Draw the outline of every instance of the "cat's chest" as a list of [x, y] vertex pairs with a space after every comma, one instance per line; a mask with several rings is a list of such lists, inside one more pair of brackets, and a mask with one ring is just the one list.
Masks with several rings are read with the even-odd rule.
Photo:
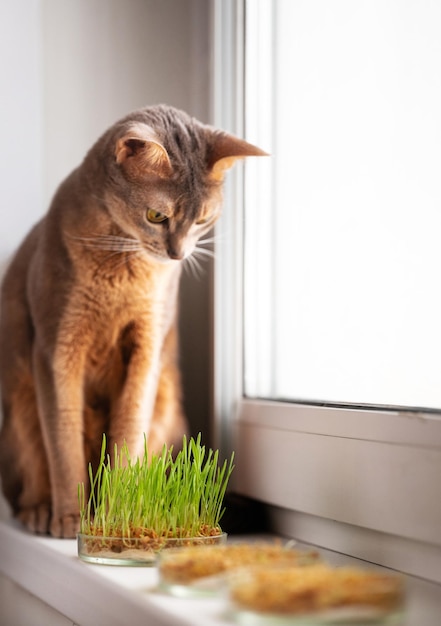
[[87, 326], [86, 331], [95, 336], [95, 341], [111, 344], [129, 324], [151, 328], [151, 332], [166, 332], [170, 326], [175, 314], [179, 280], [179, 273], [172, 268], [168, 271], [161, 269], [139, 272], [134, 275], [104, 277], [96, 277], [91, 285], [83, 285], [80, 281], [74, 289], [69, 303], [73, 319], [80, 316]]

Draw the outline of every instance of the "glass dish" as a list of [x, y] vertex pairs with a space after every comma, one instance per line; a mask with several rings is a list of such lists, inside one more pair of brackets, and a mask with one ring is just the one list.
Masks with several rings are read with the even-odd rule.
[[156, 564], [158, 554], [169, 549], [180, 550], [190, 546], [213, 546], [225, 543], [227, 537], [226, 533], [213, 536], [203, 536], [179, 538], [153, 537], [134, 537], [130, 538], [114, 537], [106, 537], [95, 535], [80, 534], [77, 537], [79, 558], [89, 563], [126, 566], [151, 566]]
[[301, 568], [284, 567], [258, 568], [250, 569], [229, 579], [229, 596], [230, 602], [229, 615], [236, 623], [250, 626], [285, 625], [330, 625], [365, 626], [400, 624], [403, 617], [404, 598], [403, 579], [399, 576], [377, 571], [354, 568], [334, 568], [322, 563]]
[[215, 595], [223, 591], [225, 587], [227, 576], [244, 568], [261, 564], [269, 566], [276, 564], [283, 564], [297, 567], [309, 565], [319, 559], [318, 553], [314, 551], [302, 551], [293, 549], [293, 542], [284, 545], [280, 542], [261, 542], [232, 542], [227, 544], [215, 546], [191, 546], [178, 550], [170, 550], [162, 552], [158, 558], [159, 582], [159, 587], [161, 591], [181, 597]]
[[365, 607], [352, 607], [344, 609], [335, 609], [314, 613], [290, 615], [284, 615], [273, 613], [261, 613], [240, 609], [232, 610], [228, 614], [232, 621], [242, 626], [401, 626], [403, 623], [403, 611], [375, 611], [374, 609]]

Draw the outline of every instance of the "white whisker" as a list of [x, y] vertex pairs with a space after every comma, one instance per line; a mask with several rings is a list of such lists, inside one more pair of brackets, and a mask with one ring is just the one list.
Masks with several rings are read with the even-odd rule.
[[216, 237], [208, 237], [210, 238], [200, 239], [198, 240], [198, 244], [205, 245], [213, 243], [214, 243], [219, 239]]
[[122, 259], [121, 256], [121, 252], [119, 251], [115, 251], [105, 256], [101, 263], [99, 265], [100, 270], [105, 265], [110, 262], [117, 261], [113, 266], [113, 269], [116, 269], [123, 265], [127, 262], [126, 255], [122, 256]]
[[135, 259], [141, 256], [144, 252], [144, 251], [141, 247], [140, 249], [131, 251], [128, 251], [119, 261], [114, 267], [115, 270], [119, 269], [122, 265], [127, 265], [128, 263], [131, 259]]
[[199, 261], [192, 255], [185, 258], [184, 265], [184, 269], [188, 268], [193, 277], [200, 280], [204, 272], [204, 269]]
[[196, 247], [194, 251], [193, 250], [193, 255], [198, 256], [198, 255], [203, 256], [207, 256], [211, 258], [215, 258], [215, 253], [213, 250]]
[[201, 239], [198, 240], [198, 244], [204, 245], [221, 243], [227, 239], [227, 235], [224, 231], [223, 233], [219, 232], [213, 235], [213, 236]]
[[78, 243], [86, 247], [101, 250], [106, 250], [118, 252], [126, 252], [142, 250], [143, 248], [142, 244], [137, 240], [132, 238], [113, 235], [100, 235], [88, 237], [80, 237], [68, 235], [72, 239], [78, 241]]

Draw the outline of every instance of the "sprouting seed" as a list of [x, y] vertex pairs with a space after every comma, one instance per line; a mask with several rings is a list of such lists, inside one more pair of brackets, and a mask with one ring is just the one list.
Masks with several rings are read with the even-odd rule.
[[80, 530], [83, 534], [110, 537], [156, 536], [161, 537], [193, 537], [220, 534], [220, 522], [223, 512], [222, 505], [228, 482], [234, 467], [233, 462], [234, 454], [220, 466], [218, 451], [208, 450], [201, 443], [201, 434], [196, 439], [184, 437], [181, 450], [173, 457], [173, 450], [164, 446], [160, 454], [149, 453], [145, 438], [143, 456], [134, 460], [130, 458], [128, 447], [124, 444], [119, 452], [115, 444], [112, 458], [106, 451], [106, 438], [103, 434], [100, 461], [95, 473], [89, 464], [90, 494], [86, 502], [84, 483], [78, 485], [78, 497], [80, 512]]

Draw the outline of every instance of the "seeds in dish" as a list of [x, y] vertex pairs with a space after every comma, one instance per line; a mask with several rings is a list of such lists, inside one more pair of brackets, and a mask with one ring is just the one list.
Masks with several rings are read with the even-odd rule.
[[398, 576], [371, 570], [366, 570], [349, 567], [334, 568], [322, 563], [301, 568], [291, 567], [257, 568], [253, 571], [249, 571], [233, 580], [231, 587], [231, 599], [238, 608], [258, 612], [281, 614], [305, 614], [338, 608], [351, 607], [365, 607], [385, 612], [389, 612], [400, 606], [403, 599], [403, 580]]
[[296, 567], [316, 561], [319, 557], [316, 551], [301, 551], [286, 547], [280, 543], [258, 542], [225, 544], [220, 546], [193, 546], [176, 550], [170, 550], [161, 554], [160, 558], [159, 569], [161, 577], [169, 583], [180, 584], [188, 584], [205, 577], [218, 575], [239, 568], [262, 565], [266, 566], [277, 565], [288, 565]]

